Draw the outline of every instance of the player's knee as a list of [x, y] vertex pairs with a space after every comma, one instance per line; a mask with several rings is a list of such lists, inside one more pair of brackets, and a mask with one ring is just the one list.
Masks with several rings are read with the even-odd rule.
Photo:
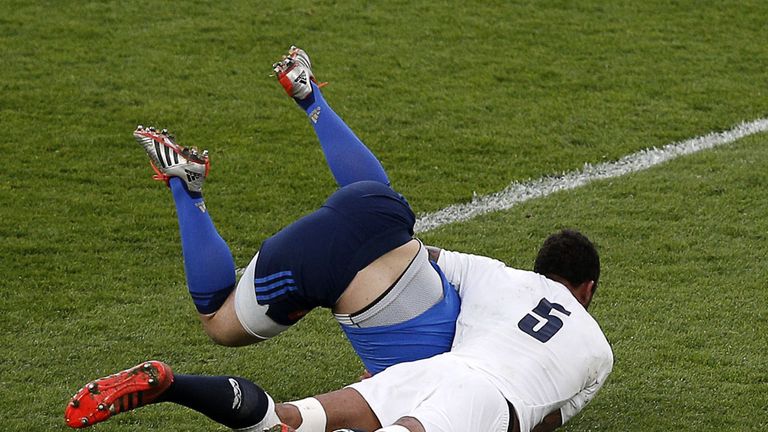
[[239, 346], [236, 341], [232, 336], [218, 330], [209, 326], [203, 325], [204, 330], [208, 337], [212, 341], [216, 344], [221, 346], [232, 347]]
[[237, 347], [252, 344], [264, 340], [255, 337], [246, 332], [238, 322], [232, 322], [224, 317], [218, 317], [214, 316], [201, 316], [201, 319], [204, 331], [211, 340], [218, 345], [229, 347]]

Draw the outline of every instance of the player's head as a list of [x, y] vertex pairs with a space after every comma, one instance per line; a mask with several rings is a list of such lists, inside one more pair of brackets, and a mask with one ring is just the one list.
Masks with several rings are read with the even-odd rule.
[[593, 243], [585, 236], [576, 230], [565, 229], [548, 237], [540, 249], [534, 264], [534, 271], [538, 273], [553, 279], [561, 279], [569, 284], [569, 288], [573, 289], [591, 282], [591, 286], [588, 287], [589, 295], [584, 306], [588, 306], [592, 294], [596, 290], [600, 274], [600, 262], [598, 253]]

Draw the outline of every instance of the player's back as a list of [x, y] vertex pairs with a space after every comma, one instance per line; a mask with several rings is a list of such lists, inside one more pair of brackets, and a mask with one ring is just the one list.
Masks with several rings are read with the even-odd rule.
[[601, 383], [611, 370], [613, 359], [610, 347], [598, 324], [565, 286], [535, 273], [508, 268], [501, 262], [487, 258], [448, 252], [440, 262], [450, 281], [457, 285], [462, 301], [452, 353], [473, 368], [483, 373], [515, 407], [522, 426], [536, 424], [547, 414], [596, 383]]

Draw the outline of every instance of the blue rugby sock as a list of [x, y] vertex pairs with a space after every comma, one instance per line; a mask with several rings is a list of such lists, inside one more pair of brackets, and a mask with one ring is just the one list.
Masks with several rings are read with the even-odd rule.
[[335, 112], [330, 107], [325, 100], [316, 84], [312, 82], [313, 92], [305, 99], [296, 101], [306, 112], [314, 128], [326, 158], [326, 160], [337, 183], [341, 187], [357, 181], [369, 180], [391, 185], [384, 169], [378, 160], [373, 154]]
[[204, 314], [215, 312], [224, 302], [236, 283], [235, 268], [231, 253], [226, 243], [218, 233], [207, 211], [201, 194], [190, 192], [183, 181], [176, 177], [172, 177], [169, 182], [176, 206], [181, 239], [187, 285], [198, 311]]

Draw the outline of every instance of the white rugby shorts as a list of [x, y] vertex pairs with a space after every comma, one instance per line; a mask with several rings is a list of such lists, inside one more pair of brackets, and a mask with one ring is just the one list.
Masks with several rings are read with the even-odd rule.
[[446, 353], [427, 359], [394, 365], [370, 378], [348, 386], [361, 394], [376, 415], [383, 426], [390, 425], [402, 417], [413, 417], [419, 420], [427, 432], [466, 432], [470, 431], [507, 432], [510, 419], [508, 404], [504, 397], [486, 378], [470, 368], [450, 353]]

